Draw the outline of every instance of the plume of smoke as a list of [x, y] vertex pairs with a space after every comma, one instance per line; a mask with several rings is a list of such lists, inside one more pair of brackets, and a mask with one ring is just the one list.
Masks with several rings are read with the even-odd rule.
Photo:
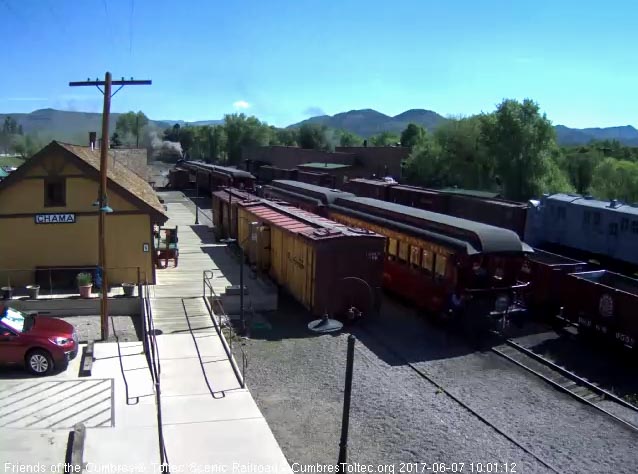
[[152, 158], [169, 159], [178, 159], [183, 157], [183, 151], [180, 143], [163, 140], [157, 130], [149, 130], [149, 138]]

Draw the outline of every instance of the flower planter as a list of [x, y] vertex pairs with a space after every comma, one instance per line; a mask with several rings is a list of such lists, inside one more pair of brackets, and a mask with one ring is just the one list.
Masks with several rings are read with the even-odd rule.
[[92, 283], [88, 285], [79, 286], [80, 297], [84, 298], [89, 298], [91, 297]]
[[135, 289], [135, 285], [131, 283], [122, 283], [122, 287], [124, 294], [124, 296], [129, 297], [133, 297], [134, 295]]
[[39, 291], [40, 287], [39, 285], [27, 285], [26, 288], [30, 299], [37, 299], [39, 295]]
[[6, 300], [12, 298], [12, 291], [13, 291], [12, 287], [3, 287], [1, 288], [2, 292], [2, 299]]

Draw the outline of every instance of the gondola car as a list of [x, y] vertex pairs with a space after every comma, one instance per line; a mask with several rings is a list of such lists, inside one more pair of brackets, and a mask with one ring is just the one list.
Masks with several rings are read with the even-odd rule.
[[351, 308], [357, 308], [356, 314], [371, 314], [378, 306], [378, 292], [381, 284], [383, 269], [383, 254], [385, 238], [369, 230], [346, 226], [294, 207], [275, 203], [264, 199], [237, 202], [238, 218], [238, 241], [253, 264], [268, 272], [273, 279], [316, 316], [346, 316]]
[[519, 280], [530, 283], [526, 293], [525, 301], [529, 309], [538, 317], [551, 322], [561, 309], [563, 286], [566, 276], [570, 273], [581, 272], [587, 270], [587, 263], [544, 251], [535, 249], [533, 254], [528, 254], [522, 267]]
[[638, 305], [638, 280], [604, 270], [593, 271], [568, 274], [563, 284], [563, 307], [561, 313], [561, 318], [578, 325], [579, 331], [635, 350], [638, 339], [638, 319], [636, 309]]
[[526, 312], [522, 302], [523, 292], [527, 284], [518, 284], [518, 277], [525, 255], [533, 250], [512, 231], [446, 215], [416, 209], [369, 198], [339, 197], [327, 207], [329, 217], [346, 225], [365, 228], [386, 236], [387, 240], [383, 285], [387, 290], [400, 296], [426, 311], [443, 319], [461, 322], [465, 330], [484, 329], [506, 325], [512, 320], [522, 322]]

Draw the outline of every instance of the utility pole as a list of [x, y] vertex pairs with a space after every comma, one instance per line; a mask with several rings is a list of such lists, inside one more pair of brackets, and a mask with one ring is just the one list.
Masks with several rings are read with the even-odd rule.
[[[122, 80], [112, 81], [111, 72], [106, 72], [104, 81], [86, 79], [88, 81], [70, 82], [69, 86], [73, 87], [84, 86], [95, 86], [103, 93], [104, 97], [102, 124], [102, 143], [100, 151], [100, 180], [98, 201], [99, 205], [98, 233], [99, 253], [99, 267], [102, 273], [100, 316], [102, 340], [107, 340], [109, 335], [108, 316], [108, 288], [105, 232], [106, 234], [106, 224], [105, 215], [114, 211], [108, 206], [107, 187], [107, 174], [109, 139], [109, 123], [111, 98], [126, 85], [152, 85], [151, 80], [125, 80], [122, 76]], [[121, 86], [115, 92], [111, 93], [112, 84]], [[100, 86], [104, 87], [103, 91]]]

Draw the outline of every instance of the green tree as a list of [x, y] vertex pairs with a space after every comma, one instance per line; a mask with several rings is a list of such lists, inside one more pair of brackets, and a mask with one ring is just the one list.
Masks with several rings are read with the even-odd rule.
[[24, 159], [29, 159], [36, 153], [44, 146], [43, 142], [36, 135], [26, 134], [18, 135], [17, 134], [14, 142], [12, 146], [14, 152]]
[[270, 141], [269, 145], [290, 146], [297, 146], [298, 142], [298, 131], [294, 129], [279, 129], [274, 127], [270, 127], [271, 135]]
[[480, 117], [473, 117], [449, 120], [436, 129], [434, 136], [444, 153], [446, 161], [449, 163], [451, 184], [462, 188], [492, 190], [496, 190], [496, 162], [481, 140], [481, 124]]
[[114, 132], [111, 137], [110, 140], [110, 146], [113, 147], [120, 147], [122, 146], [122, 142], [119, 136], [118, 132]]
[[410, 183], [431, 187], [441, 187], [448, 186], [450, 182], [449, 176], [450, 172], [449, 163], [445, 158], [443, 150], [434, 137], [428, 134], [423, 137], [417, 145], [415, 145], [404, 165], [403, 174]]
[[609, 200], [616, 199], [630, 203], [638, 202], [638, 163], [626, 160], [618, 160], [614, 158], [608, 157], [598, 164], [594, 170], [592, 184], [592, 193], [596, 198]]
[[134, 138], [136, 147], [139, 147], [140, 138], [143, 134], [144, 129], [148, 124], [148, 119], [142, 111], [138, 111], [137, 113], [132, 111], [120, 115], [117, 120], [116, 125], [116, 131], [119, 135], [122, 138], [126, 141], [128, 137]]
[[328, 150], [332, 147], [328, 136], [328, 128], [324, 125], [318, 124], [306, 123], [299, 128], [298, 135], [298, 142], [300, 147], [305, 149]]
[[565, 157], [561, 162], [562, 167], [569, 177], [577, 192], [581, 194], [585, 194], [589, 192], [592, 183], [594, 170], [599, 163], [604, 159], [602, 151], [595, 149], [581, 148], [576, 151], [565, 153]]
[[226, 148], [228, 161], [232, 164], [237, 164], [241, 162], [242, 147], [249, 146], [263, 146], [268, 144], [270, 140], [270, 130], [267, 124], [260, 122], [255, 116], [247, 117], [244, 113], [238, 114], [225, 115], [225, 122], [224, 126], [226, 134]]
[[393, 132], [385, 131], [370, 137], [369, 140], [373, 146], [377, 146], [379, 147], [386, 146], [395, 145], [400, 142], [400, 136]]
[[352, 132], [345, 130], [340, 130], [339, 133], [339, 145], [343, 147], [352, 147], [361, 146], [363, 142], [363, 138]]
[[403, 131], [401, 134], [400, 139], [401, 146], [411, 148], [418, 144], [425, 136], [427, 132], [424, 127], [418, 125], [411, 122]]
[[17, 122], [10, 116], [6, 116], [2, 128], [0, 131], [0, 146], [3, 149], [4, 153], [8, 153], [15, 135], [17, 135], [19, 128]]
[[498, 105], [494, 113], [481, 116], [481, 139], [488, 151], [496, 159], [496, 171], [502, 182], [505, 197], [516, 200], [525, 200], [540, 193], [544, 176], [548, 169], [547, 161], [550, 157], [551, 150], [555, 147], [555, 135], [550, 121], [540, 111], [538, 104], [528, 98], [521, 103], [515, 100], [507, 99]]

